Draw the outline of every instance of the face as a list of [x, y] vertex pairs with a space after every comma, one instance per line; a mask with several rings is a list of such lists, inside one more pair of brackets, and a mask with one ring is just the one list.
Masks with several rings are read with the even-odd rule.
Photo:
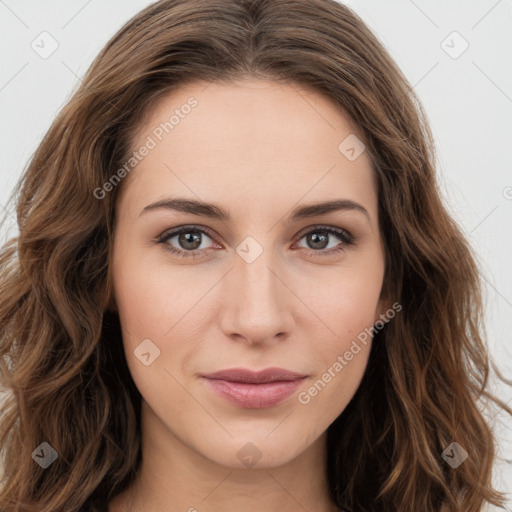
[[[291, 461], [324, 436], [327, 428], [346, 407], [360, 384], [370, 352], [372, 327], [388, 307], [381, 298], [385, 261], [377, 214], [377, 186], [368, 154], [357, 145], [357, 130], [330, 99], [306, 88], [249, 78], [229, 85], [190, 83], [160, 100], [134, 138], [134, 149], [141, 159], [124, 179], [117, 202], [112, 266], [113, 292], [123, 331], [123, 342], [130, 371], [143, 399], [143, 412], [158, 431], [192, 449], [197, 454], [224, 466], [242, 467], [252, 460], [263, 468]], [[234, 369], [256, 372], [271, 368], [266, 383], [244, 382], [244, 371], [208, 378], [203, 375]], [[312, 208], [323, 203], [332, 205]]]

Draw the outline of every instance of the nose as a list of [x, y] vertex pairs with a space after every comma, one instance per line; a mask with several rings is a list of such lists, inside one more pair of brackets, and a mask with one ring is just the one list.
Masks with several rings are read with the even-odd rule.
[[255, 260], [250, 263], [237, 255], [235, 259], [233, 270], [224, 278], [224, 287], [222, 294], [225, 298], [225, 305], [221, 313], [221, 328], [225, 335], [235, 340], [242, 340], [252, 345], [270, 343], [275, 343], [286, 338], [290, 334], [293, 320], [292, 308], [294, 301], [299, 301], [287, 286], [283, 270], [269, 250], [265, 250]]

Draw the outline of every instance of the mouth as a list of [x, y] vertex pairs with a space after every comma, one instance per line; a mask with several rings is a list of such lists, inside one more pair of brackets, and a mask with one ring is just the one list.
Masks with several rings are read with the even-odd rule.
[[279, 368], [270, 368], [256, 372], [240, 368], [236, 368], [213, 373], [201, 375], [212, 391], [232, 404], [244, 409], [261, 409], [273, 407], [282, 402], [296, 391], [307, 377], [307, 375]]

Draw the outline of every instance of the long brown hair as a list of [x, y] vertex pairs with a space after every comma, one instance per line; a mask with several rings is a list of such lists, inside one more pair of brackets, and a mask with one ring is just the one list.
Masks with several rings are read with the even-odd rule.
[[[441, 202], [436, 180], [434, 144], [426, 117], [414, 91], [380, 42], [354, 12], [333, 0], [162, 0], [144, 9], [119, 30], [95, 59], [78, 90], [58, 115], [33, 156], [10, 199], [15, 200], [19, 234], [4, 245], [0, 254], [0, 362], [2, 385], [7, 393], [0, 420], [0, 451], [4, 465], [0, 491], [1, 511], [70, 512], [104, 510], [108, 502], [131, 484], [141, 462], [140, 395], [132, 380], [124, 356], [118, 315], [109, 308], [111, 297], [110, 265], [115, 201], [122, 185], [104, 187], [133, 151], [133, 135], [151, 105], [175, 88], [191, 81], [226, 82], [246, 77], [263, 77], [282, 82], [309, 85], [333, 100], [362, 132], [379, 185], [379, 222], [386, 249], [385, 289], [404, 309], [375, 335], [367, 370], [353, 399], [328, 430], [328, 482], [333, 503], [347, 511], [439, 511], [478, 512], [486, 501], [501, 507], [505, 499], [490, 484], [497, 441], [478, 404], [495, 405], [512, 414], [512, 410], [486, 389], [491, 361], [485, 343], [479, 271], [467, 242]], [[454, 441], [470, 454], [456, 469], [450, 466], [441, 455]], [[51, 453], [50, 446], [59, 457], [44, 470], [36, 461], [37, 453]]]

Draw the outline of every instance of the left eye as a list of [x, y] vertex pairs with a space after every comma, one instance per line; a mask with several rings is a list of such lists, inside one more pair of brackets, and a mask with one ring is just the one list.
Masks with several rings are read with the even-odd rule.
[[[184, 227], [171, 232], [165, 233], [159, 237], [158, 242], [164, 244], [166, 250], [181, 257], [198, 257], [207, 250], [204, 248], [200, 249], [202, 242], [202, 237], [213, 238], [204, 228], [190, 227]], [[315, 253], [319, 252], [328, 254], [344, 250], [346, 246], [354, 244], [354, 239], [352, 235], [344, 229], [331, 227], [320, 226], [312, 229], [302, 235], [299, 240], [307, 239], [307, 242], [311, 247], [307, 249]], [[333, 246], [329, 247], [329, 239], [333, 237], [337, 238], [340, 243]], [[173, 246], [170, 242], [173, 238], [177, 238], [180, 247]], [[333, 249], [336, 245], [342, 245], [334, 250]]]
[[[339, 241], [340, 240], [345, 243], [350, 243], [349, 239], [341, 233], [337, 232], [330, 229], [315, 229], [303, 235], [300, 239], [306, 238], [308, 243], [312, 245], [314, 249], [331, 249], [337, 245], [337, 243], [330, 247], [328, 245], [329, 238], [337, 237]], [[327, 245], [324, 244], [327, 242]]]

